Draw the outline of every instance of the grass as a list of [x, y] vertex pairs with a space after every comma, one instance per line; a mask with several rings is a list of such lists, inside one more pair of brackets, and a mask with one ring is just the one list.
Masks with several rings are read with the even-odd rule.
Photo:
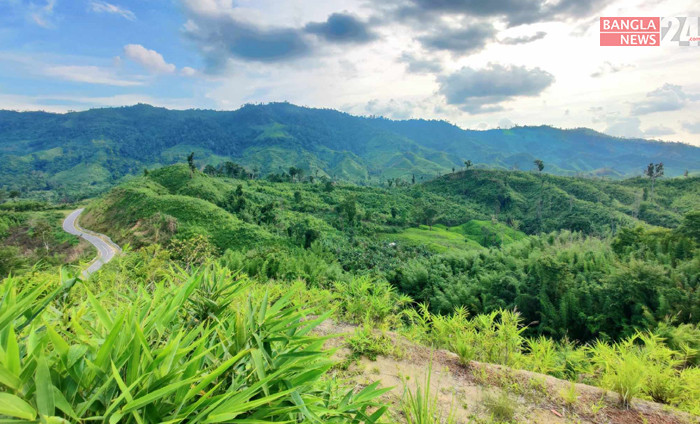
[[507, 392], [502, 391], [497, 394], [490, 393], [486, 393], [482, 401], [482, 403], [487, 413], [488, 413], [492, 420], [499, 422], [512, 422], [515, 416], [516, 409], [515, 402]]
[[401, 408], [407, 424], [456, 424], [456, 409], [453, 403], [449, 411], [445, 411], [440, 407], [437, 393], [433, 396], [432, 381], [432, 360], [429, 366], [425, 378], [422, 384], [417, 381], [415, 389], [411, 389], [408, 383], [404, 381], [404, 393], [401, 402]]
[[415, 245], [422, 245], [433, 251], [440, 253], [455, 249], [464, 250], [469, 250], [480, 249], [482, 246], [477, 242], [467, 238], [463, 235], [446, 227], [439, 225], [435, 225], [431, 228], [425, 225], [422, 225], [416, 228], [408, 228], [399, 233], [383, 236], [385, 240], [396, 240]]
[[382, 236], [386, 241], [401, 241], [409, 244], [424, 246], [437, 253], [442, 253], [451, 250], [472, 250], [499, 245], [503, 245], [525, 239], [528, 235], [499, 222], [476, 220], [471, 220], [458, 226], [448, 227], [438, 224], [432, 226], [422, 225], [418, 227], [408, 228], [398, 233]]

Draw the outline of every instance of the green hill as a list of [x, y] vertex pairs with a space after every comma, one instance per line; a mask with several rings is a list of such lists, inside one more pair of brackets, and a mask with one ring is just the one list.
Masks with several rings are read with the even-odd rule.
[[[99, 201], [91, 204], [83, 218], [85, 225], [92, 229], [112, 235], [120, 243], [128, 242], [138, 246], [168, 239], [176, 234], [180, 239], [198, 235], [207, 236], [218, 249], [234, 248], [272, 241], [275, 237], [259, 227], [246, 223], [217, 206], [215, 201], [223, 199], [223, 186], [216, 179], [204, 178], [190, 179], [189, 170], [183, 166], [174, 166], [153, 172], [152, 177], [135, 179], [116, 188]], [[197, 193], [199, 196], [192, 196], [187, 193]]]
[[196, 162], [201, 169], [207, 164], [217, 165], [226, 160], [233, 160], [258, 175], [278, 173], [292, 166], [303, 169], [305, 173], [364, 184], [378, 184], [392, 178], [425, 180], [463, 168], [464, 160], [471, 160], [478, 168], [530, 170], [534, 159], [542, 159], [546, 165], [546, 172], [561, 175], [603, 175], [616, 178], [640, 175], [646, 164], [664, 162], [667, 176], [678, 176], [687, 171], [700, 171], [700, 148], [684, 144], [613, 138], [587, 129], [564, 130], [548, 127], [518, 127], [506, 130], [468, 131], [442, 121], [401, 121], [353, 116], [333, 110], [304, 108], [285, 103], [248, 105], [231, 112], [200, 110], [175, 111], [143, 105], [60, 114], [0, 111], [0, 188], [7, 190], [20, 189], [24, 196], [57, 200], [89, 197], [103, 192], [126, 177], [140, 174], [145, 169], [183, 161], [189, 152], [195, 152]]
[[[639, 178], [619, 181], [555, 176], [528, 172], [473, 169], [451, 173], [425, 183], [372, 187], [332, 182], [324, 177], [277, 175], [274, 180], [219, 177], [191, 169], [186, 165], [175, 165], [154, 170], [118, 186], [88, 207], [83, 225], [136, 248], [158, 243], [185, 262], [217, 257], [232, 270], [266, 278], [286, 280], [302, 279], [321, 286], [359, 274], [385, 279], [417, 301], [427, 302], [433, 312], [448, 313], [461, 306], [476, 314], [514, 306], [531, 322], [540, 322], [529, 331], [560, 338], [568, 334], [582, 341], [603, 335], [617, 337], [645, 324], [653, 314], [658, 320], [675, 310], [679, 319], [692, 321], [697, 312], [695, 229], [700, 195], [700, 177], [682, 177], [658, 181], [652, 197], [649, 181]], [[617, 294], [636, 285], [647, 296], [623, 318], [613, 318]], [[577, 313], [579, 305], [581, 301], [593, 310], [611, 310], [598, 317]], [[562, 308], [572, 309], [562, 319], [556, 316]]]

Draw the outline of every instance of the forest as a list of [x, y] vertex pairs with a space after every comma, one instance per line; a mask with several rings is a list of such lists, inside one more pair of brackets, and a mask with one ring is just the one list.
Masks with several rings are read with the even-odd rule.
[[0, 191], [21, 193], [22, 197], [53, 202], [75, 201], [100, 195], [146, 168], [152, 169], [182, 161], [189, 152], [195, 152], [200, 162], [216, 166], [232, 160], [257, 175], [286, 172], [289, 167], [303, 168], [311, 175], [364, 185], [384, 184], [389, 179], [426, 181], [462, 168], [465, 161], [471, 161], [475, 168], [510, 170], [530, 170], [536, 158], [547, 163], [547, 174], [617, 178], [639, 176], [644, 165], [650, 161], [664, 163], [666, 175], [675, 177], [699, 172], [700, 148], [686, 144], [615, 138], [586, 128], [560, 129], [546, 126], [502, 128], [484, 131], [466, 130], [445, 121], [410, 120], [397, 121], [371, 116], [354, 116], [334, 110], [306, 108], [287, 103], [245, 105], [236, 111], [188, 110], [170, 110], [142, 104], [130, 107], [95, 109], [64, 114], [0, 111]]
[[[663, 177], [663, 165], [652, 164], [643, 177], [618, 180], [546, 174], [548, 162], [538, 161], [533, 171], [482, 169], [467, 161], [435, 178], [389, 178], [369, 186], [343, 181], [309, 169], [290, 167], [265, 174], [235, 162], [204, 163], [193, 152], [184, 163], [146, 170], [87, 203], [80, 225], [111, 237], [125, 252], [86, 280], [76, 277], [95, 252], [59, 230], [61, 218], [74, 207], [21, 198], [0, 204], [0, 272], [3, 278], [0, 299], [0, 386], [0, 414], [27, 420], [138, 422], [384, 422], [437, 423], [460, 422], [450, 413], [431, 412], [432, 397], [406, 386], [398, 404], [386, 403], [387, 389], [372, 381], [357, 387], [347, 369], [361, 359], [398, 355], [388, 334], [396, 334], [419, 345], [454, 352], [461, 364], [486, 363], [544, 374], [614, 391], [623, 410], [633, 410], [639, 399], [662, 403], [675, 410], [700, 416], [700, 176]], [[353, 354], [339, 366], [314, 329], [328, 319], [357, 326], [345, 345]], [[495, 406], [468, 422], [518, 422], [518, 411], [501, 416]]]

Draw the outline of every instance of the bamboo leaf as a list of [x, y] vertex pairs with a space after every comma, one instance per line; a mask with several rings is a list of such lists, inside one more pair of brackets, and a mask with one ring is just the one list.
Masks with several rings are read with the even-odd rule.
[[35, 377], [35, 381], [37, 404], [38, 410], [41, 415], [49, 417], [55, 415], [55, 407], [53, 385], [49, 368], [45, 357], [42, 355], [37, 360], [37, 365]]
[[34, 420], [37, 414], [35, 409], [22, 399], [15, 395], [4, 393], [0, 393], [0, 415], [5, 415], [10, 417], [19, 418], [27, 420]]

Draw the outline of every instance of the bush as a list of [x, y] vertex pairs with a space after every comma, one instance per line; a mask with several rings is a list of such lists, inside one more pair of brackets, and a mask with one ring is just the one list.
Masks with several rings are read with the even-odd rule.
[[357, 357], [364, 356], [373, 361], [375, 361], [379, 355], [387, 356], [394, 352], [394, 346], [392, 341], [386, 334], [375, 332], [370, 323], [367, 323], [355, 329], [353, 336], [348, 339], [346, 343], [353, 353], [353, 356]]
[[[304, 312], [290, 306], [288, 297], [269, 303], [235, 302], [226, 307], [227, 301], [203, 314], [201, 307], [188, 307], [188, 298], [206, 302], [207, 287], [231, 278], [220, 269], [188, 276], [182, 285], [157, 284], [150, 293], [142, 288], [128, 293], [106, 292], [102, 301], [88, 292], [86, 300], [64, 305], [64, 310], [45, 307], [67, 289], [44, 284], [17, 290], [14, 280], [6, 280], [0, 287], [0, 345], [2, 349], [0, 381], [4, 391], [0, 396], [0, 416], [42, 422], [78, 422], [97, 417], [104, 421], [128, 423], [182, 421], [233, 422], [298, 422], [304, 420], [338, 423], [354, 422], [375, 423], [387, 409], [375, 401], [382, 392], [373, 384], [356, 393], [351, 389], [340, 393], [330, 384], [321, 383], [321, 378], [333, 364], [322, 350], [323, 339], [307, 335], [319, 321], [306, 321]], [[246, 286], [246, 280], [226, 284], [226, 299]]]

